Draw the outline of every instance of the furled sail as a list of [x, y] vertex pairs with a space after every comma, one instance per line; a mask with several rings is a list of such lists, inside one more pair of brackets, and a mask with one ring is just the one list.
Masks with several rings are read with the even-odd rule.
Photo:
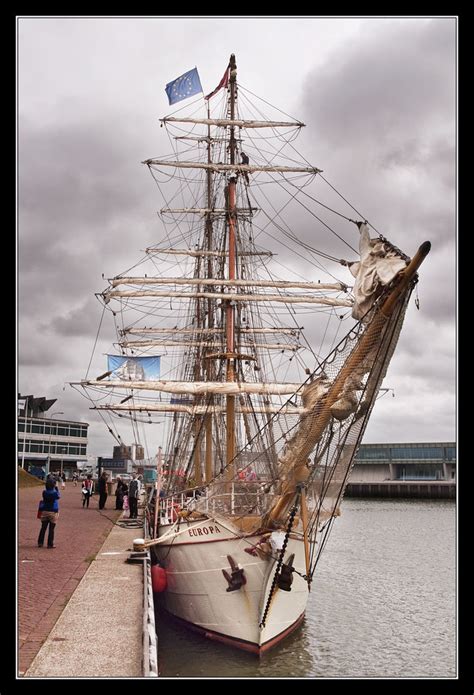
[[377, 296], [377, 290], [390, 284], [397, 274], [407, 266], [407, 257], [400, 257], [400, 253], [385, 241], [379, 238], [371, 239], [367, 223], [359, 223], [360, 237], [359, 243], [360, 261], [347, 263], [350, 271], [355, 278], [354, 291], [354, 305], [352, 314], [355, 319], [360, 319], [365, 316], [372, 306]]
[[299, 391], [301, 384], [297, 383], [262, 383], [240, 382], [196, 382], [146, 381], [130, 380], [126, 382], [114, 380], [103, 381], [95, 380], [88, 380], [80, 383], [84, 385], [89, 385], [112, 388], [125, 386], [139, 390], [144, 389], [154, 391], [160, 391], [168, 393], [189, 394], [194, 395], [209, 394], [237, 395], [242, 393], [253, 394], [271, 394], [278, 395], [293, 394]]

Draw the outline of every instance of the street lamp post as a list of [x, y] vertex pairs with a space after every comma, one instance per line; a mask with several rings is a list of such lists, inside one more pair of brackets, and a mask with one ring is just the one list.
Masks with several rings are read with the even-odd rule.
[[22, 459], [21, 468], [24, 469], [24, 465], [25, 451], [26, 445], [27, 425], [28, 403], [28, 397], [25, 398], [24, 413], [24, 433], [23, 440], [22, 455]]
[[[51, 421], [53, 416], [57, 414], [64, 414], [63, 411], [55, 411], [50, 414], [49, 420], [50, 418], [50, 431], [49, 435], [48, 448], [47, 464], [46, 477], [49, 473], [51, 456], [51, 444], [52, 430], [52, 426]], [[61, 460], [61, 477], [62, 475], [62, 458]]]
[[[60, 470], [61, 480], [63, 477], [63, 459], [61, 456], [61, 461]], [[65, 447], [60, 447], [60, 451], [59, 452], [62, 456], [67, 452], [67, 448]]]

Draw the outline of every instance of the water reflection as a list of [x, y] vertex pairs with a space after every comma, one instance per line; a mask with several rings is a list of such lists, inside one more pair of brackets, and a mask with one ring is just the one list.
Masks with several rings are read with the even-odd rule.
[[174, 678], [286, 678], [301, 677], [301, 673], [312, 672], [314, 656], [311, 652], [310, 644], [305, 631], [305, 621], [295, 632], [269, 652], [260, 657], [205, 638], [180, 626], [160, 608], [156, 610], [156, 623], [159, 627], [159, 666], [160, 676]]

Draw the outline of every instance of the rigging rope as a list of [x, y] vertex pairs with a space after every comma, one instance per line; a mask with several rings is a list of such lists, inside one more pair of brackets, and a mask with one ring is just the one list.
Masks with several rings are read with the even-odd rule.
[[[319, 175], [331, 189], [345, 201], [354, 212], [356, 212], [362, 219], [367, 221], [367, 224], [379, 234], [378, 230], [370, 223], [365, 219], [367, 218], [355, 208], [337, 189], [320, 173]], [[354, 222], [354, 220], [350, 220], [348, 221]]]
[[[105, 314], [106, 306], [104, 303], [102, 313], [96, 335], [90, 359], [86, 372], [85, 379], [87, 380], [94, 355], [98, 340], [100, 331], [102, 324], [103, 319]], [[95, 296], [98, 297], [98, 295]]]

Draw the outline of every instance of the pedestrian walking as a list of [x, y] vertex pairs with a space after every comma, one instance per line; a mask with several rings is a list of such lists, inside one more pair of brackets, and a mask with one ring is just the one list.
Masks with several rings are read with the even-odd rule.
[[61, 480], [61, 489], [63, 489], [64, 490], [66, 486], [66, 477], [64, 473], [60, 476]]
[[100, 477], [98, 482], [99, 502], [99, 508], [100, 510], [104, 509], [108, 494], [107, 493], [107, 481], [108, 477], [107, 472], [103, 471]]
[[128, 496], [128, 500], [130, 511], [130, 519], [137, 518], [138, 514], [138, 500], [140, 492], [140, 482], [137, 478], [136, 474], [133, 474], [129, 486]]
[[43, 547], [46, 532], [49, 526], [47, 544], [47, 548], [55, 548], [54, 539], [55, 528], [59, 513], [59, 504], [60, 494], [53, 481], [47, 480], [42, 494], [43, 502], [43, 509], [41, 513], [41, 527], [37, 543], [39, 547]]
[[75, 487], [77, 486], [78, 476], [77, 472], [75, 470], [72, 477], [73, 481], [74, 488]]
[[93, 489], [94, 485], [91, 474], [88, 474], [87, 478], [82, 484], [82, 506], [85, 507], [85, 506], [89, 507], [90, 498], [93, 493]]

